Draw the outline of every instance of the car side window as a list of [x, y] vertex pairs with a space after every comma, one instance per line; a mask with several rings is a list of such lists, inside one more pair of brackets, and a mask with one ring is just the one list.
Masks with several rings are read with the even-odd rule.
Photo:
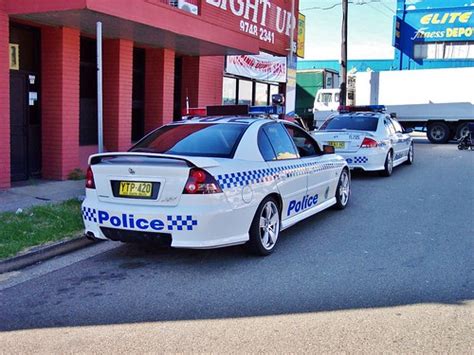
[[403, 129], [399, 122], [397, 120], [391, 119], [390, 120], [392, 123], [395, 129], [396, 133], [403, 133]]
[[274, 151], [277, 160], [290, 159], [295, 159], [299, 157], [295, 147], [286, 130], [281, 123], [270, 123], [262, 127], [262, 129], [268, 138], [271, 145]]
[[261, 153], [265, 161], [269, 161], [276, 160], [276, 155], [271, 144], [267, 135], [262, 128], [261, 130], [260, 128], [258, 135], [258, 146]]
[[286, 128], [289, 134], [298, 150], [299, 155], [302, 157], [307, 157], [320, 155], [321, 151], [318, 145], [310, 135], [298, 127], [292, 126], [294, 125], [285, 124], [285, 128]]
[[388, 135], [392, 135], [395, 134], [395, 129], [392, 123], [386, 118], [385, 117], [384, 122], [385, 128]]

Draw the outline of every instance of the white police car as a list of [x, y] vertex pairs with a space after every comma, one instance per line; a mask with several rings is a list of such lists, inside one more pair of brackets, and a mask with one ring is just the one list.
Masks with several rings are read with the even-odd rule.
[[404, 130], [397, 120], [384, 112], [384, 106], [364, 106], [362, 107], [350, 107], [342, 109], [340, 114], [330, 117], [323, 123], [318, 131], [311, 132], [312, 136], [320, 143], [334, 146], [336, 152], [345, 158], [351, 169], [358, 168], [368, 171], [379, 171], [382, 176], [390, 176], [394, 167], [403, 163], [412, 164], [414, 160], [414, 148], [411, 136], [407, 134], [413, 130]]
[[324, 154], [311, 136], [294, 124], [284, 121], [244, 117], [211, 117], [185, 121], [164, 126], [147, 135], [127, 152], [98, 154], [90, 157], [86, 181], [86, 197], [81, 208], [86, 232], [89, 237], [129, 242], [147, 240], [161, 241], [173, 247], [188, 248], [214, 248], [246, 243], [253, 252], [266, 256], [273, 251], [280, 231], [332, 205], [340, 209], [346, 208], [350, 195], [350, 173], [346, 161], [329, 147], [329, 152]]

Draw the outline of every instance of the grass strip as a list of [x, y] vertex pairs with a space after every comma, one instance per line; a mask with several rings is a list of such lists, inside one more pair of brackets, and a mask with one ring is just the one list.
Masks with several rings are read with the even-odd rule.
[[26, 249], [36, 246], [74, 236], [81, 232], [84, 228], [81, 215], [81, 202], [75, 199], [72, 199], [59, 204], [51, 204], [33, 207], [26, 209], [21, 213], [8, 212], [0, 213], [0, 259], [13, 256]]

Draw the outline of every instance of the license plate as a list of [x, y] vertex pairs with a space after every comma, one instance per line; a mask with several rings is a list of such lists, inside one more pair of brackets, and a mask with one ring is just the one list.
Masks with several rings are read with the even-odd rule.
[[330, 141], [327, 143], [335, 148], [345, 148], [345, 142], [339, 141]]
[[132, 197], [152, 197], [152, 183], [148, 182], [137, 182], [125, 181], [121, 181], [119, 187], [119, 196]]

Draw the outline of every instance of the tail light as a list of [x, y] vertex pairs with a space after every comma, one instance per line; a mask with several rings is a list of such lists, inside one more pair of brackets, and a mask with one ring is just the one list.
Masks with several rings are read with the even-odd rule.
[[366, 137], [363, 141], [361, 145], [361, 148], [374, 148], [378, 146], [378, 144], [376, 140]]
[[189, 176], [182, 194], [208, 194], [221, 193], [222, 190], [215, 178], [203, 169], [196, 168], [192, 168], [189, 173]]
[[95, 189], [95, 184], [93, 172], [90, 166], [89, 166], [86, 173], [86, 188]]

